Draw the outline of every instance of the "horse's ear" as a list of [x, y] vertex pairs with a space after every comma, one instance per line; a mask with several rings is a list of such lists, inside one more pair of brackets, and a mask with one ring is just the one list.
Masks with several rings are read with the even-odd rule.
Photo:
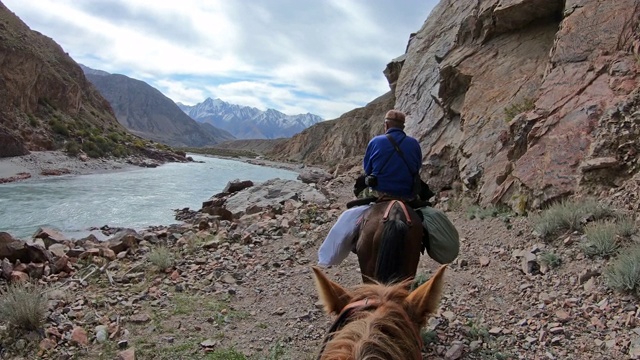
[[419, 318], [415, 319], [421, 326], [425, 322], [428, 314], [432, 314], [436, 312], [440, 302], [444, 280], [443, 277], [447, 265], [442, 265], [437, 271], [428, 281], [417, 288], [407, 297], [406, 302], [414, 311]]
[[323, 272], [317, 267], [313, 266], [312, 269], [314, 273], [315, 284], [321, 301], [323, 304], [327, 313], [339, 314], [345, 306], [349, 304], [351, 297], [343, 287], [329, 280]]

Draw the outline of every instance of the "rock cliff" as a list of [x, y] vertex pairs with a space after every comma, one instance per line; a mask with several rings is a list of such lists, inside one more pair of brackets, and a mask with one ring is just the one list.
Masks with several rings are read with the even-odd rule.
[[[637, 79], [639, 66], [638, 51], [639, 6], [635, 0], [608, 1], [594, 0], [482, 0], [471, 3], [466, 0], [442, 0], [434, 9], [421, 29], [411, 36], [405, 54], [389, 63], [385, 72], [395, 99], [394, 107], [408, 113], [406, 132], [419, 139], [423, 150], [423, 176], [435, 190], [446, 188], [455, 181], [461, 181], [467, 193], [475, 196], [480, 203], [504, 203], [519, 207], [536, 207], [580, 190], [618, 185], [639, 170], [635, 154], [640, 150]], [[328, 164], [341, 159], [340, 154], [362, 155], [372, 128], [349, 112], [333, 123], [335, 127], [352, 122], [361, 124], [348, 131], [320, 130], [330, 134], [312, 146], [304, 136], [294, 137], [283, 151], [289, 157], [304, 144], [304, 150], [297, 157], [307, 162]], [[381, 120], [384, 109], [380, 109], [370, 116]], [[339, 148], [338, 144], [352, 144], [349, 150]], [[315, 133], [317, 126], [307, 131]]]

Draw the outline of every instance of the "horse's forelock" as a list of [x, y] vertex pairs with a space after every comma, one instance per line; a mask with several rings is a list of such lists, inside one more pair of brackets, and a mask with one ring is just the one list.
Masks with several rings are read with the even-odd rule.
[[[411, 355], [420, 354], [420, 344], [415, 337], [415, 324], [406, 323], [408, 318], [402, 303], [408, 290], [399, 286], [395, 286], [386, 291], [377, 290], [377, 295], [388, 299], [371, 312], [365, 312], [354, 314], [353, 318], [340, 331], [336, 332], [333, 338], [327, 345], [321, 359], [412, 359]], [[373, 296], [376, 291], [375, 285], [358, 289], [364, 291], [363, 295]], [[400, 298], [400, 301], [390, 300]]]

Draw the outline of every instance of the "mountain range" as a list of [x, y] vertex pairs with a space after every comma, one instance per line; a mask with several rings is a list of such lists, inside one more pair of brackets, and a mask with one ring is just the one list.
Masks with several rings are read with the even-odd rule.
[[323, 120], [320, 116], [312, 114], [287, 115], [274, 109], [263, 111], [253, 107], [230, 104], [220, 99], [207, 98], [204, 102], [191, 106], [177, 102], [178, 107], [192, 118], [200, 122], [210, 124], [216, 127], [227, 131], [239, 139], [265, 139], [288, 138]]
[[145, 138], [173, 146], [199, 147], [214, 145], [221, 142], [234, 139], [233, 135], [210, 124], [197, 122], [181, 111], [173, 101], [145, 82], [122, 75], [89, 68], [81, 65], [86, 77], [98, 90], [111, 105], [119, 122], [133, 133]]

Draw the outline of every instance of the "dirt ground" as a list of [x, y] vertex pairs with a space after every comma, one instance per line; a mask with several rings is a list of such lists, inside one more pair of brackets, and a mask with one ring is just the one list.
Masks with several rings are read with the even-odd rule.
[[[325, 333], [333, 319], [320, 308], [310, 269], [317, 260], [317, 250], [330, 227], [352, 196], [349, 179], [336, 179], [325, 188], [336, 205], [317, 214], [316, 219], [283, 234], [267, 234], [250, 244], [232, 243], [213, 249], [202, 246], [174, 249], [175, 266], [166, 272], [155, 272], [142, 257], [129, 257], [110, 263], [108, 269], [122, 279], [113, 285], [106, 276], [90, 277], [85, 284], [72, 284], [52, 317], [62, 314], [88, 333], [88, 344], [79, 346], [62, 335], [57, 347], [67, 346], [63, 353], [50, 350], [38, 352], [40, 358], [130, 359], [124, 351], [128, 349], [138, 359], [315, 359]], [[447, 214], [458, 229], [461, 239], [460, 256], [447, 268], [444, 292], [440, 308], [422, 333], [425, 344], [423, 359], [630, 359], [640, 344], [640, 310], [634, 297], [614, 293], [606, 288], [601, 275], [608, 260], [586, 258], [580, 249], [581, 234], [566, 234], [547, 244], [533, 235], [530, 218], [505, 213], [470, 219], [468, 207], [462, 205]], [[536, 253], [553, 253], [562, 261], [559, 267], [528, 275], [522, 271], [522, 251]], [[355, 255], [351, 254], [342, 264], [325, 270], [329, 277], [347, 288], [362, 282]], [[425, 280], [439, 265], [427, 256], [422, 256], [417, 278]], [[97, 322], [119, 328], [108, 333], [118, 335], [104, 342], [96, 339]], [[56, 329], [71, 332], [70, 325], [57, 325]], [[24, 357], [4, 355], [10, 360]]]

